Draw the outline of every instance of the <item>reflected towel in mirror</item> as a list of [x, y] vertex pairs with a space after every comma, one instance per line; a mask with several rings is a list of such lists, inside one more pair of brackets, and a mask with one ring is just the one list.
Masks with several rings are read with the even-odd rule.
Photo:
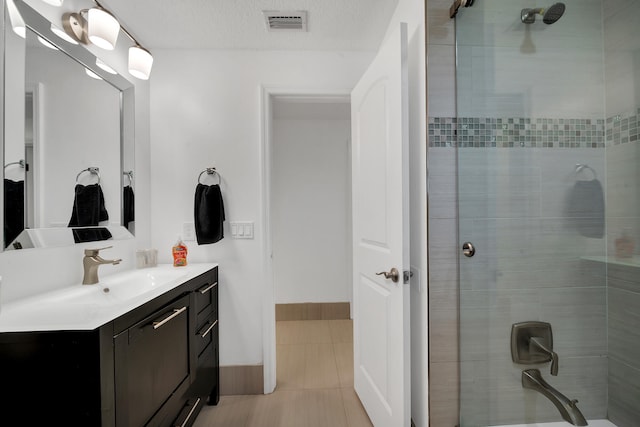
[[24, 181], [15, 181], [4, 178], [4, 235], [5, 243], [4, 247], [6, 247], [24, 230]]
[[135, 205], [135, 200], [133, 191], [132, 186], [128, 185], [123, 187], [123, 224], [125, 228], [129, 228], [129, 223], [134, 221], [135, 219], [134, 209]]
[[76, 184], [75, 190], [74, 204], [70, 221], [68, 227], [79, 226], [98, 226], [100, 221], [105, 221], [110, 219], [106, 210], [103, 192], [99, 184], [86, 185]]

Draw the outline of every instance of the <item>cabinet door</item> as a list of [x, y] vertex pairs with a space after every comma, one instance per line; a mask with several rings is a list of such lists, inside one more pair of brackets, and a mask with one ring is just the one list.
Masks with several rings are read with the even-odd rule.
[[182, 382], [189, 378], [189, 297], [185, 296], [169, 304], [146, 318], [115, 338], [116, 425], [134, 427], [145, 425]]

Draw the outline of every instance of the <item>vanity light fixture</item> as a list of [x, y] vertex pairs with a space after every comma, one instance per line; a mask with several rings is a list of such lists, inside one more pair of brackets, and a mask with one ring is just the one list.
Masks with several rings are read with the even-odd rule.
[[[71, 38], [83, 44], [92, 44], [107, 50], [114, 50], [120, 30], [135, 44], [129, 48], [128, 57], [128, 69], [131, 75], [139, 79], [145, 80], [149, 78], [153, 62], [153, 58], [150, 52], [139, 44], [137, 40], [120, 24], [113, 14], [104, 8], [98, 1], [94, 0], [97, 6], [90, 9], [84, 9], [77, 13], [65, 13], [62, 18], [64, 30]], [[113, 69], [109, 67], [111, 71], [98, 64], [102, 68], [111, 73]]]
[[14, 32], [23, 39], [26, 38], [26, 27], [25, 23], [13, 1], [14, 0], [7, 0], [6, 2], [9, 18]]
[[151, 67], [152, 69], [153, 58], [149, 51], [137, 44], [129, 48], [128, 59], [128, 69], [130, 74], [135, 77], [144, 80], [148, 80], [150, 75]]
[[100, 6], [92, 8], [87, 11], [87, 35], [90, 42], [99, 47], [106, 50], [113, 50], [115, 47], [119, 33], [120, 25], [117, 19], [109, 12]]

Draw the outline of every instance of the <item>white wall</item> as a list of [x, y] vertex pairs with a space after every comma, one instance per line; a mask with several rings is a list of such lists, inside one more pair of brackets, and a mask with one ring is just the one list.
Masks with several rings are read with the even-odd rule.
[[[187, 242], [190, 262], [214, 261], [220, 263], [220, 365], [245, 365], [262, 363], [262, 321], [263, 289], [267, 281], [263, 274], [264, 225], [261, 221], [261, 164], [261, 87], [300, 88], [301, 93], [350, 91], [372, 57], [368, 52], [308, 52], [181, 50], [164, 50], [155, 52], [151, 105], [152, 151], [152, 243], [159, 251], [159, 262], [170, 261], [170, 249], [185, 222], [193, 222], [193, 201], [197, 176], [205, 167], [216, 167], [222, 177], [222, 189], [226, 210], [225, 238], [216, 244], [199, 246], [194, 242]], [[229, 237], [229, 221], [255, 221], [255, 240], [234, 240]]]
[[351, 233], [349, 212], [350, 198], [349, 158], [350, 121], [332, 119], [277, 119], [277, 111], [273, 126], [272, 153], [272, 198], [271, 207], [273, 258], [273, 275], [276, 303], [331, 302], [347, 302], [351, 300], [351, 276], [349, 262], [351, 249], [350, 240]]

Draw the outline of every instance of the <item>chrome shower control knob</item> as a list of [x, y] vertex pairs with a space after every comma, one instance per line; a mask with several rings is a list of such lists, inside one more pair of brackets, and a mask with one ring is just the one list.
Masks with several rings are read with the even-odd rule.
[[463, 254], [467, 257], [473, 257], [475, 253], [475, 249], [474, 245], [470, 242], [466, 242], [462, 244]]

